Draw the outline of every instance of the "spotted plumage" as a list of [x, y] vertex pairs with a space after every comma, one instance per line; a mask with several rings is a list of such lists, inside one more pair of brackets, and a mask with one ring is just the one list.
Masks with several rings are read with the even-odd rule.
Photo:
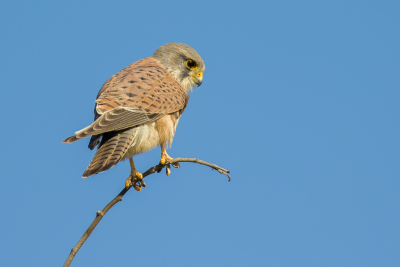
[[[116, 165], [119, 161], [147, 151], [157, 146], [161, 146], [162, 152], [161, 162], [166, 159], [170, 159], [164, 147], [172, 143], [179, 119], [189, 100], [189, 91], [195, 84], [201, 85], [205, 68], [203, 60], [194, 49], [187, 45], [176, 43], [170, 43], [161, 47], [150, 57], [137, 61], [114, 75], [104, 83], [97, 96], [95, 107], [95, 121], [90, 125], [77, 132], [72, 136], [65, 139], [64, 143], [71, 143], [85, 137], [92, 136], [88, 148], [93, 149], [98, 145], [98, 150], [88, 167], [83, 174], [84, 178], [107, 170]], [[140, 176], [131, 160], [132, 171], [131, 176], [136, 174]]]

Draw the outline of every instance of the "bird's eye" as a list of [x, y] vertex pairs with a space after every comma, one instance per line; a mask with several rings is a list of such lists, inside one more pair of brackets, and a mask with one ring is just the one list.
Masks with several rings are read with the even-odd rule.
[[193, 60], [190, 60], [186, 61], [186, 66], [191, 70], [195, 70], [197, 67], [197, 63]]

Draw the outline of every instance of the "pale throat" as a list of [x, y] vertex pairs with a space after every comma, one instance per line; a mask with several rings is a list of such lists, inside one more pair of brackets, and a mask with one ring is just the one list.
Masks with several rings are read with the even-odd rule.
[[189, 76], [182, 79], [181, 77], [181, 73], [177, 70], [172, 70], [168, 68], [167, 69], [168, 73], [177, 81], [179, 82], [179, 83], [182, 87], [185, 93], [186, 93], [190, 90], [196, 85], [194, 81], [192, 76]]

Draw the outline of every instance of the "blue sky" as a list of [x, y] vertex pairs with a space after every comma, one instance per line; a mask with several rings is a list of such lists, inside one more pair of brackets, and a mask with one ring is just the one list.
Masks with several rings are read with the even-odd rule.
[[[140, 1], [6, 1], [0, 11], [1, 120], [3, 127], [1, 134], [1, 178], [0, 256], [3, 266], [61, 266], [69, 253], [95, 216], [122, 188], [129, 173], [129, 162], [123, 162], [108, 171], [86, 179], [80, 177], [95, 152], [88, 150], [86, 139], [70, 145], [60, 143], [63, 139], [92, 122], [94, 101], [99, 88], [112, 75], [135, 61], [150, 55], [160, 46], [168, 42], [183, 42], [195, 48], [205, 61], [206, 69], [203, 85], [193, 91], [188, 107], [180, 121], [173, 145], [168, 152], [172, 157], [196, 157], [232, 170], [232, 181], [204, 166], [185, 163], [168, 177], [163, 173], [146, 178], [147, 187], [140, 192], [130, 191], [104, 218], [78, 253], [70, 266], [400, 266], [400, 173], [399, 169], [400, 97], [400, 5], [398, 1], [348, 1]], [[142, 172], [159, 161], [160, 151], [155, 149], [134, 158], [137, 168]]]

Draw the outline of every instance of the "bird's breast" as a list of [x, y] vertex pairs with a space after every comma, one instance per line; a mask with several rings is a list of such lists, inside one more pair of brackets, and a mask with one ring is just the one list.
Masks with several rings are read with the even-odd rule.
[[158, 119], [154, 122], [151, 122], [138, 126], [138, 130], [135, 136], [131, 145], [125, 154], [123, 158], [130, 158], [137, 154], [143, 153], [148, 151], [160, 145], [171, 146], [173, 139], [179, 119], [176, 113], [170, 115], [165, 115]]

